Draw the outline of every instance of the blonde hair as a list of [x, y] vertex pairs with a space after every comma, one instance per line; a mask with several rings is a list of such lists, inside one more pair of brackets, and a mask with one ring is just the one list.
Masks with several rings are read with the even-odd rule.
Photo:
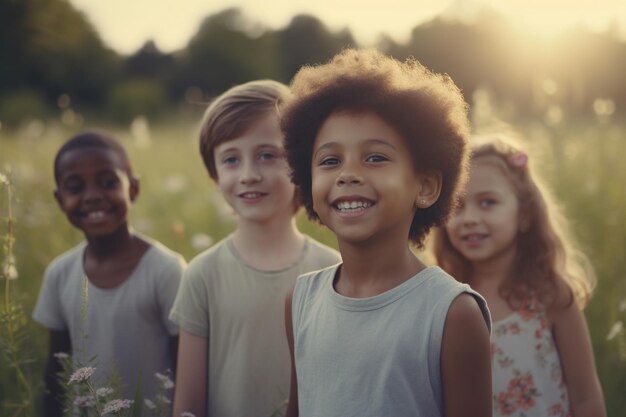
[[232, 87], [214, 100], [205, 111], [201, 124], [200, 133], [200, 152], [204, 163], [212, 179], [217, 181], [217, 172], [214, 157], [215, 147], [225, 142], [233, 139], [243, 134], [255, 123], [270, 113], [274, 112], [278, 115], [278, 106], [290, 96], [290, 91], [287, 86], [274, 80], [265, 79], [252, 81]]
[[[504, 281], [499, 290], [500, 294], [512, 308], [516, 308], [524, 300], [533, 294], [538, 296], [540, 301], [549, 308], [553, 306], [558, 296], [558, 280], [562, 279], [568, 284], [570, 292], [568, 305], [575, 300], [582, 309], [587, 304], [595, 285], [595, 274], [587, 257], [579, 249], [576, 241], [571, 233], [569, 225], [560, 208], [549, 190], [536, 174], [528, 160], [528, 156], [512, 138], [500, 135], [475, 138], [472, 148], [471, 163], [481, 162], [491, 164], [499, 168], [512, 185], [520, 205], [520, 212], [526, 223], [523, 231], [518, 232], [516, 254], [510, 276]], [[457, 279], [467, 283], [472, 272], [472, 265], [452, 246], [444, 227], [436, 229], [433, 241], [433, 252], [438, 264]]]

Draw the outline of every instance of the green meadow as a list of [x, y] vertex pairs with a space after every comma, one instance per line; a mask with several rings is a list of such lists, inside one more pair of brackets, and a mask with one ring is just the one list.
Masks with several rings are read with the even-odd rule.
[[[592, 118], [584, 121], [561, 121], [549, 127], [543, 122], [520, 120], [514, 122], [515, 130], [528, 140], [532, 163], [539, 167], [562, 205], [584, 250], [588, 253], [597, 273], [597, 286], [592, 299], [585, 311], [593, 343], [598, 371], [604, 391], [608, 415], [619, 416], [626, 410], [626, 398], [623, 394], [626, 383], [626, 333], [621, 326], [626, 317], [626, 125], [620, 125], [608, 119]], [[234, 218], [207, 175], [197, 150], [197, 117], [188, 122], [164, 122], [151, 125], [138, 120], [129, 128], [111, 128], [128, 149], [134, 169], [141, 182], [140, 195], [131, 212], [131, 222], [137, 230], [154, 238], [184, 255], [188, 260], [233, 230]], [[0, 173], [11, 181], [13, 194], [10, 202], [6, 184], [0, 185], [0, 235], [6, 248], [8, 207], [10, 203], [15, 223], [12, 228], [13, 248], [17, 277], [9, 282], [10, 294], [4, 279], [0, 288], [2, 306], [9, 300], [23, 306], [25, 315], [29, 318], [35, 303], [45, 268], [52, 259], [80, 241], [83, 236], [70, 226], [53, 199], [52, 163], [57, 147], [76, 131], [61, 124], [33, 122], [16, 131], [0, 130]], [[27, 336], [21, 342], [20, 354], [29, 361], [22, 366], [36, 404], [43, 390], [41, 381], [47, 353], [47, 332], [29, 319], [24, 323]], [[22, 395], [23, 388], [16, 378], [16, 370], [3, 359], [0, 363], [0, 417], [17, 415], [7, 405]], [[335, 241], [328, 231], [308, 221], [301, 211], [297, 221], [303, 231], [334, 247]], [[5, 264], [9, 257], [5, 248], [0, 254], [0, 263]]]

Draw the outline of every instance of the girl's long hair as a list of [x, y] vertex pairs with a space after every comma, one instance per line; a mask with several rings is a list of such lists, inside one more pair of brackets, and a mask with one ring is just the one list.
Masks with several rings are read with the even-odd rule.
[[[503, 282], [499, 290], [500, 294], [513, 309], [519, 307], [521, 302], [534, 294], [548, 308], [553, 307], [558, 295], [558, 280], [562, 279], [568, 284], [571, 291], [568, 305], [575, 300], [582, 309], [587, 304], [595, 285], [595, 274], [588, 259], [579, 248], [571, 232], [567, 221], [548, 188], [534, 172], [527, 155], [512, 139], [501, 136], [477, 137], [472, 148], [471, 159], [472, 163], [479, 161], [494, 165], [509, 179], [518, 198], [521, 216], [527, 223], [522, 231], [518, 231], [516, 255], [509, 275]], [[472, 274], [472, 265], [452, 246], [444, 227], [438, 227], [434, 233], [432, 247], [437, 263], [445, 270], [461, 282], [468, 282]]]

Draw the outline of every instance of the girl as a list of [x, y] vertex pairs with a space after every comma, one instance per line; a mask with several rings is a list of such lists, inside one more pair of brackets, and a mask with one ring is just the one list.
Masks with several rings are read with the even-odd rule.
[[556, 206], [529, 166], [528, 155], [510, 141], [500, 138], [482, 140], [474, 147], [471, 160], [470, 178], [462, 201], [443, 229], [437, 230], [434, 246], [435, 256], [440, 266], [460, 281], [468, 283], [486, 298], [493, 320], [491, 339], [492, 354], [493, 416], [605, 416], [603, 396], [596, 372], [588, 329], [581, 310], [591, 295], [593, 274], [584, 256], [577, 252]]

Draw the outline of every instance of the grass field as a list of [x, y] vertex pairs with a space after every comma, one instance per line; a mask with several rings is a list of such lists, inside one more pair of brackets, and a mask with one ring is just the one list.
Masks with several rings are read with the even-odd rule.
[[[604, 390], [609, 416], [625, 415], [626, 403], [623, 388], [626, 384], [626, 337], [620, 326], [626, 315], [626, 244], [626, 127], [590, 119], [590, 121], [549, 128], [540, 123], [520, 122], [517, 126], [539, 156], [533, 163], [538, 164], [563, 205], [583, 248], [590, 256], [598, 274], [598, 286], [590, 304], [585, 311], [591, 332], [598, 370]], [[127, 147], [135, 170], [141, 181], [141, 193], [131, 212], [132, 222], [137, 230], [157, 239], [189, 259], [212, 243], [227, 235], [234, 227], [233, 219], [207, 176], [197, 151], [195, 124], [170, 123], [150, 128], [150, 134], [144, 129], [113, 130]], [[14, 249], [18, 278], [10, 282], [15, 290], [10, 296], [22, 303], [29, 317], [36, 300], [45, 267], [52, 259], [78, 242], [83, 236], [68, 224], [53, 200], [52, 162], [57, 148], [72, 132], [59, 126], [48, 126], [42, 130], [38, 125], [18, 132], [0, 131], [0, 172], [11, 179], [14, 191], [13, 207], [15, 244]], [[24, 352], [33, 358], [26, 371], [37, 402], [42, 391], [41, 378], [47, 346], [46, 331], [30, 321], [27, 325], [28, 337], [24, 342]], [[13, 415], [4, 405], [18, 396], [14, 370], [3, 360], [0, 366], [0, 417]], [[308, 222], [301, 213], [297, 222], [305, 232], [334, 247], [335, 241], [327, 231]], [[0, 214], [4, 220], [7, 215], [7, 195], [3, 186], [0, 190]], [[0, 227], [0, 236], [6, 237], [6, 221]], [[2, 282], [0, 294], [5, 300], [5, 286]], [[4, 251], [0, 256], [0, 262], [6, 262]]]

